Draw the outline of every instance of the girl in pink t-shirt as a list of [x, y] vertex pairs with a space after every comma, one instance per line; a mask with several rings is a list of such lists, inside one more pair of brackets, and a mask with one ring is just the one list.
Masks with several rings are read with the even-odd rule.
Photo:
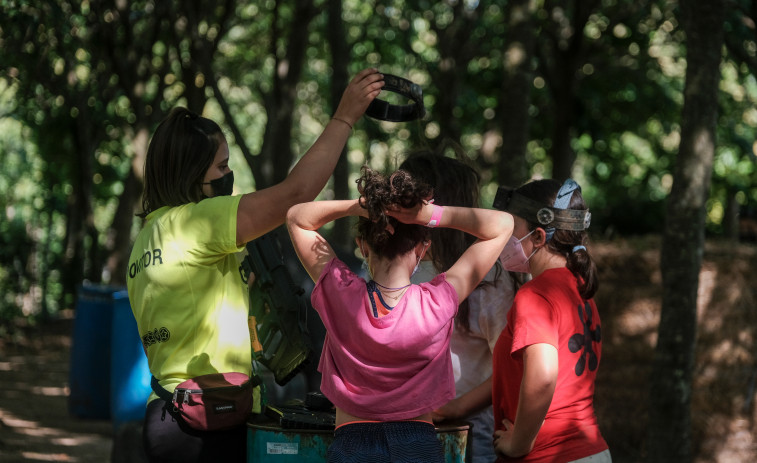
[[[311, 299], [327, 330], [319, 368], [322, 374], [321, 390], [336, 406], [336, 433], [327, 458], [331, 462], [386, 461], [441, 462], [444, 458], [431, 418], [431, 412], [454, 397], [454, 386], [449, 348], [452, 324], [459, 302], [466, 298], [492, 267], [512, 232], [512, 215], [498, 211], [472, 208], [435, 206], [431, 200], [432, 190], [400, 169], [388, 178], [365, 167], [357, 186], [362, 198], [355, 200], [310, 202], [293, 206], [286, 217], [289, 233], [302, 264], [316, 283]], [[428, 247], [428, 227], [446, 227], [462, 230], [478, 238], [447, 272], [424, 284], [414, 286], [409, 280]], [[366, 282], [335, 257], [334, 250], [316, 230], [329, 222], [345, 216], [360, 216], [356, 243], [367, 263], [371, 279]]]

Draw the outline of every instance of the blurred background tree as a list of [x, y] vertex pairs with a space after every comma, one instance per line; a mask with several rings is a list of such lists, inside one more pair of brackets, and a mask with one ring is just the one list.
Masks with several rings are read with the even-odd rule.
[[[688, 43], [677, 0], [223, 0], [219, 2], [135, 0], [4, 0], [0, 2], [0, 204], [0, 336], [12, 328], [11, 321], [21, 316], [33, 323], [74, 307], [77, 286], [85, 281], [123, 286], [128, 253], [139, 222], [142, 169], [149, 138], [158, 122], [178, 104], [217, 120], [227, 133], [239, 193], [278, 182], [326, 124], [349, 78], [367, 65], [409, 78], [422, 86], [428, 115], [421, 121], [397, 124], [363, 118], [355, 127], [335, 174], [321, 198], [353, 197], [360, 165], [393, 170], [408, 151], [450, 138], [459, 141], [483, 174], [483, 206], [490, 206], [498, 184], [516, 185], [534, 177], [577, 178], [593, 211], [592, 234], [598, 239], [662, 233], [681, 139]], [[726, 37], [719, 66], [718, 107], [712, 174], [703, 213], [705, 236], [720, 239], [757, 238], [757, 198], [755, 162], [757, 119], [757, 0], [729, 0], [722, 23]], [[351, 252], [348, 223], [343, 221], [328, 231], [345, 252]]]

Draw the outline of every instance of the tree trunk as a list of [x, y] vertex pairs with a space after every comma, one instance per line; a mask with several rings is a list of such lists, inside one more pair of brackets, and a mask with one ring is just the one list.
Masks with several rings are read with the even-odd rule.
[[[105, 2], [96, 2], [91, 6], [96, 13], [92, 18], [97, 19], [115, 11], [114, 21], [91, 24], [93, 35], [87, 39], [93, 44], [90, 49], [97, 53], [97, 60], [102, 66], [100, 73], [103, 88], [109, 93], [104, 99], [113, 99], [115, 94], [124, 94], [129, 100], [137, 123], [125, 131], [130, 135], [134, 153], [130, 171], [123, 180], [124, 189], [119, 201], [116, 212], [107, 232], [107, 239], [102, 262], [96, 269], [103, 275], [106, 283], [121, 286], [126, 285], [126, 270], [132, 242], [131, 231], [136, 212], [141, 209], [140, 199], [142, 188], [144, 162], [151, 130], [165, 115], [170, 108], [162, 109], [166, 81], [163, 76], [170, 71], [168, 59], [156, 59], [153, 47], [156, 42], [171, 43], [174, 34], [179, 33], [170, 27], [176, 16], [171, 2], [159, 2], [150, 17], [142, 17], [129, 14], [129, 3]], [[194, 110], [195, 95], [200, 94], [192, 80], [180, 75], [190, 90], [186, 105]], [[151, 95], [144, 91], [156, 75], [159, 89]], [[112, 75], [118, 75], [117, 84], [109, 84]]]
[[433, 20], [431, 25], [438, 38], [437, 48], [440, 55], [439, 65], [429, 69], [432, 81], [439, 89], [443, 89], [438, 95], [434, 107], [434, 112], [440, 127], [440, 132], [445, 137], [459, 143], [462, 132], [460, 122], [462, 118], [459, 107], [459, 100], [468, 63], [475, 54], [470, 38], [470, 32], [477, 21], [479, 13], [477, 9], [469, 9], [464, 2], [451, 2], [453, 6], [453, 20], [443, 28], [437, 26]]
[[[560, 21], [548, 19], [541, 25], [542, 31], [540, 35], [541, 50], [538, 62], [550, 89], [554, 105], [552, 109], [554, 116], [551, 139], [552, 144], [550, 155], [553, 163], [552, 178], [559, 180], [564, 180], [572, 175], [572, 167], [576, 156], [571, 144], [575, 126], [574, 122], [579, 108], [577, 94], [579, 82], [577, 74], [583, 62], [586, 51], [585, 37], [583, 32], [594, 10], [599, 4], [599, 0], [573, 0], [572, 2], [548, 1], [545, 5], [550, 13], [547, 18], [562, 15], [568, 16], [569, 21]], [[561, 14], [551, 14], [557, 12]]]
[[[349, 50], [344, 31], [342, 16], [342, 0], [328, 0], [328, 17], [327, 38], [331, 51], [333, 72], [330, 87], [331, 94], [330, 101], [333, 114], [339, 103], [343, 92], [349, 81], [348, 68], [349, 58]], [[334, 199], [348, 199], [350, 195], [349, 180], [350, 168], [349, 161], [346, 155], [347, 146], [345, 146], [334, 170], [333, 181]], [[351, 238], [350, 227], [351, 221], [347, 219], [340, 219], [335, 222], [332, 241], [339, 249], [346, 250], [351, 248], [353, 242]]]
[[74, 122], [76, 132], [74, 137], [76, 149], [80, 157], [81, 172], [77, 180], [79, 184], [79, 194], [77, 194], [77, 207], [81, 208], [82, 228], [77, 236], [85, 238], [82, 243], [82, 260], [78, 261], [82, 268], [83, 279], [96, 283], [100, 283], [102, 278], [102, 255], [99, 240], [99, 233], [95, 225], [94, 216], [94, 185], [93, 180], [96, 151], [102, 140], [100, 134], [96, 129], [97, 125], [94, 120], [95, 114], [89, 110], [85, 100], [86, 96], [77, 95], [79, 114]]
[[[67, 220], [62, 278], [65, 302], [67, 304], [73, 302], [76, 294], [77, 288], [85, 278], [91, 278], [91, 262], [88, 258], [86, 238], [92, 235], [91, 231], [94, 226], [92, 210], [93, 170], [94, 149], [87, 129], [90, 125], [90, 121], [86, 117], [87, 111], [83, 110], [72, 124], [73, 141], [75, 145], [75, 151], [78, 157], [77, 166], [72, 175], [72, 193], [68, 195], [66, 216]], [[88, 243], [91, 248], [97, 247], [97, 240]]]
[[726, 205], [723, 220], [724, 227], [723, 228], [723, 236], [727, 239], [735, 243], [739, 241], [739, 226], [740, 204], [736, 196], [735, 192], [729, 189], [727, 194]]
[[[131, 238], [131, 232], [142, 191], [142, 180], [138, 179], [134, 169], [131, 169], [127, 177], [124, 181], [124, 189], [120, 197], [116, 212], [110, 227], [107, 247], [108, 255], [105, 266], [104, 272], [109, 278], [108, 284], [120, 286], [126, 286], [126, 271], [132, 245]], [[135, 145], [141, 141], [138, 136], [134, 141]], [[142, 139], [143, 144], [146, 139]]]
[[[280, 57], [278, 39], [280, 25], [277, 11], [275, 17], [271, 43], [271, 53], [276, 59], [273, 80], [273, 91], [265, 100], [266, 112], [268, 116], [258, 164], [252, 166], [257, 190], [276, 184], [286, 178], [294, 160], [291, 143], [291, 132], [296, 100], [296, 87], [300, 79], [304, 62], [304, 56], [307, 49], [309, 26], [317, 11], [311, 0], [297, 0], [292, 21], [286, 25], [289, 29], [285, 56]], [[279, 8], [278, 3], [275, 8]]]
[[718, 107], [718, 91], [723, 33], [724, 9], [723, 0], [692, 0], [681, 3], [682, 23], [687, 36], [687, 66], [681, 129], [681, 140], [674, 173], [674, 181], [667, 206], [667, 214], [662, 246], [661, 267], [663, 286], [662, 310], [650, 384], [650, 406], [647, 442], [648, 462], [692, 462], [691, 417], [690, 405], [696, 340], [698, 280], [704, 245], [705, 203], [709, 192], [715, 146], [715, 136]]
[[502, 132], [502, 144], [498, 170], [500, 184], [515, 187], [527, 180], [529, 176], [525, 155], [529, 138], [529, 118], [528, 114], [533, 74], [531, 63], [533, 58], [534, 42], [534, 26], [532, 18], [535, 6], [530, 0], [515, 0], [507, 3], [509, 22], [506, 39], [505, 62], [505, 73], [503, 81], [501, 104], [497, 112], [500, 116], [499, 121]]

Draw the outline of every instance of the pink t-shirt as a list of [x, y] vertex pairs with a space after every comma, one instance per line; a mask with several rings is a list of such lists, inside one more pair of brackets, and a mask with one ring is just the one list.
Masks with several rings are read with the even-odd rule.
[[409, 419], [431, 411], [453, 399], [455, 392], [449, 344], [457, 307], [457, 293], [443, 273], [427, 283], [411, 285], [390, 313], [379, 318], [373, 316], [365, 281], [350, 270], [343, 262], [334, 258], [326, 266], [312, 292], [311, 301], [326, 327], [327, 332], [319, 365], [322, 375], [321, 392], [339, 408], [352, 415], [372, 420], [389, 421]]

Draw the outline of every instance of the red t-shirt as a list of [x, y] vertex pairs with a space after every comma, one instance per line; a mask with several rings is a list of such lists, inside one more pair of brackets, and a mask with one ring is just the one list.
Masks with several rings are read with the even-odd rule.
[[514, 422], [517, 409], [523, 371], [522, 349], [532, 344], [545, 343], [556, 347], [558, 351], [558, 374], [555, 392], [544, 422], [537, 436], [533, 450], [525, 457], [514, 459], [501, 459], [497, 461], [550, 462], [567, 462], [602, 452], [608, 448], [600, 432], [593, 407], [594, 385], [601, 354], [600, 318], [593, 300], [584, 301], [578, 293], [576, 279], [568, 269], [564, 267], [545, 271], [518, 290], [505, 328], [497, 341], [493, 355], [493, 404], [496, 429], [503, 429], [502, 419], [506, 418]]

